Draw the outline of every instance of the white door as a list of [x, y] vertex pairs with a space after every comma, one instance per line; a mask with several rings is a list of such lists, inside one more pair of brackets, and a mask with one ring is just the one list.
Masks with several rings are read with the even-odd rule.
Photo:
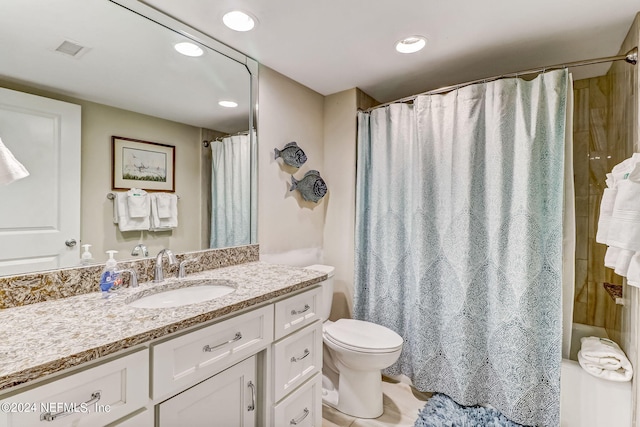
[[257, 409], [256, 382], [256, 357], [253, 356], [164, 402], [159, 405], [159, 427], [166, 427], [251, 427], [255, 426]]
[[12, 90], [0, 88], [0, 139], [29, 172], [30, 176], [0, 188], [0, 275], [16, 274], [33, 271], [67, 267], [79, 264], [79, 246], [80, 236], [80, 172], [81, 106]]

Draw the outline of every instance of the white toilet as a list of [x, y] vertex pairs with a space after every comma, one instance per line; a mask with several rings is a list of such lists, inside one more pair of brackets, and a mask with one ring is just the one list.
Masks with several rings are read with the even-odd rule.
[[313, 265], [305, 268], [327, 273], [328, 279], [322, 283], [323, 291], [322, 295], [323, 301], [322, 318], [323, 322], [323, 402], [346, 414], [360, 418], [378, 418], [383, 412], [381, 370], [395, 363], [400, 355], [403, 343], [402, 337], [386, 327], [369, 322], [351, 319], [342, 319], [332, 322], [328, 320], [333, 299], [333, 281], [334, 267], [323, 265]]

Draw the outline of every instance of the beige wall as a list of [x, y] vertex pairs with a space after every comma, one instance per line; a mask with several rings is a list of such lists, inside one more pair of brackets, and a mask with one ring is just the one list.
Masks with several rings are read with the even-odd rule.
[[331, 319], [351, 317], [353, 302], [355, 211], [356, 152], [357, 108], [357, 89], [352, 89], [324, 97], [324, 170], [328, 181], [334, 183], [327, 208], [324, 232], [324, 243], [323, 250], [325, 263], [335, 267], [334, 288], [334, 298]]
[[[332, 200], [332, 195], [336, 187], [344, 184], [325, 178], [328, 188], [328, 194], [316, 204], [302, 200], [297, 190], [290, 193], [291, 173], [299, 180], [308, 170], [316, 169], [324, 176], [323, 119], [324, 96], [262, 65], [259, 70], [258, 147], [258, 241], [260, 245], [261, 259], [272, 262], [300, 265], [323, 262], [321, 254], [326, 211]], [[274, 160], [274, 148], [280, 148], [292, 141], [296, 141], [306, 154], [308, 160], [299, 170], [285, 165], [281, 159]]]

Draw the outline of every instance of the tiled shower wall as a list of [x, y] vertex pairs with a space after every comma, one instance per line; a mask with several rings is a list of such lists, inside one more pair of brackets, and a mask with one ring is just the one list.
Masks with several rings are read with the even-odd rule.
[[625, 143], [621, 145], [608, 124], [612, 119], [612, 77], [608, 74], [604, 76], [574, 81], [574, 167], [576, 202], [576, 274], [573, 322], [596, 326], [605, 327], [613, 339], [619, 336], [621, 315], [613, 299], [604, 289], [603, 283], [607, 282], [622, 285], [622, 278], [603, 266], [606, 246], [595, 242], [600, 203], [605, 185], [606, 174], [618, 163], [631, 155]]

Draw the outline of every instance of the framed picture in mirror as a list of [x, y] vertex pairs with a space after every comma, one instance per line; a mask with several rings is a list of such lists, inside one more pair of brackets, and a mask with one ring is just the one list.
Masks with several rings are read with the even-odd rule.
[[116, 136], [112, 136], [112, 190], [127, 190], [131, 188], [138, 188], [150, 191], [158, 191], [175, 192], [175, 146]]

